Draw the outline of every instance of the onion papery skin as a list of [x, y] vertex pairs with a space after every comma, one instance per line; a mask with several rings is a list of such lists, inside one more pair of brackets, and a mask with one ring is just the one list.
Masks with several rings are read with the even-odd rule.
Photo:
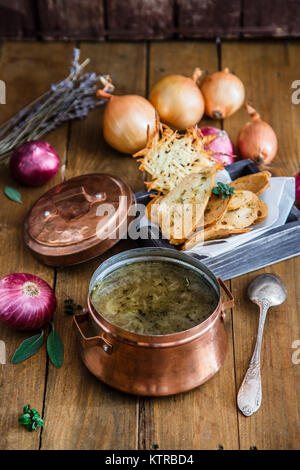
[[30, 331], [39, 329], [51, 320], [57, 304], [55, 295], [52, 289], [44, 280], [37, 276], [26, 273], [14, 273], [6, 276], [0, 279], [0, 322], [10, 327], [20, 330]]
[[226, 131], [213, 127], [204, 127], [200, 129], [201, 133], [205, 136], [211, 135], [215, 135], [217, 137], [211, 142], [204, 147], [212, 152], [213, 152], [213, 157], [219, 160], [225, 165], [231, 165], [234, 161], [234, 147]]
[[112, 96], [98, 89], [97, 96], [101, 98], [108, 98], [109, 100], [104, 111], [103, 122], [103, 134], [106, 141], [110, 146], [122, 153], [128, 154], [132, 154], [142, 149], [146, 146], [148, 138], [148, 132], [150, 136], [156, 129], [156, 113], [154, 108], [150, 102], [143, 97], [136, 95]]
[[180, 75], [170, 75], [158, 81], [151, 91], [149, 99], [157, 111], [162, 122], [178, 130], [184, 130], [197, 124], [201, 119], [204, 113], [204, 100], [201, 92], [196, 82], [199, 75], [195, 74], [194, 78], [190, 78]]
[[45, 184], [53, 178], [59, 169], [60, 161], [59, 156], [54, 148], [48, 142], [34, 141], [29, 141], [18, 147], [13, 153], [10, 160], [10, 169], [13, 176], [21, 183], [30, 186], [39, 186]]
[[276, 134], [270, 125], [261, 119], [260, 115], [255, 110], [255, 109], [246, 102], [246, 109], [251, 118], [251, 120], [244, 125], [240, 131], [238, 138], [237, 145], [240, 154], [243, 159], [252, 159], [257, 165], [268, 165], [273, 160], [277, 153], [278, 145]]
[[238, 110], [244, 102], [245, 98], [245, 89], [241, 80], [235, 75], [229, 72], [228, 67], [220, 71], [211, 74], [206, 77], [201, 84], [201, 89], [205, 103], [205, 113], [214, 119], [223, 119], [228, 117]]

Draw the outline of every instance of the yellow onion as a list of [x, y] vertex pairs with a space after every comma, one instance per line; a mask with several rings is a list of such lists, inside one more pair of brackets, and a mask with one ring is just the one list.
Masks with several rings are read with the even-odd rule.
[[242, 81], [235, 75], [230, 73], [228, 67], [220, 71], [208, 75], [201, 84], [201, 89], [205, 102], [205, 113], [214, 119], [222, 119], [231, 115], [241, 107], [245, 98], [245, 90]]
[[261, 119], [260, 115], [256, 111], [249, 103], [246, 103], [245, 108], [252, 119], [244, 125], [240, 131], [237, 144], [240, 155], [246, 159], [252, 159], [259, 165], [269, 164], [274, 158], [277, 152], [278, 144], [276, 134], [270, 125]]
[[183, 130], [193, 126], [199, 122], [203, 115], [204, 111], [204, 102], [202, 94], [197, 84], [197, 81], [202, 72], [198, 69], [195, 69], [193, 77], [189, 78], [181, 75], [170, 75], [159, 80], [153, 88], [148, 98], [157, 111], [161, 120], [170, 126], [179, 130]]
[[154, 108], [148, 100], [140, 96], [136, 95], [113, 96], [101, 90], [97, 90], [97, 97], [109, 99], [104, 112], [103, 121], [103, 134], [105, 139], [108, 144], [122, 153], [133, 154], [145, 147], [147, 142], [147, 135], [153, 133], [156, 127], [156, 113]]

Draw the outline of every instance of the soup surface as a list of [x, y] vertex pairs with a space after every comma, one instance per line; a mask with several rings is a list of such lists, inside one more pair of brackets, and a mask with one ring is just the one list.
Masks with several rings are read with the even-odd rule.
[[212, 287], [195, 271], [173, 263], [157, 261], [137, 262], [125, 266], [113, 272], [93, 287], [91, 294], [92, 303], [98, 312], [111, 323], [131, 332], [148, 335], [159, 335], [175, 333], [191, 328], [204, 321], [217, 307], [218, 301], [216, 293]]

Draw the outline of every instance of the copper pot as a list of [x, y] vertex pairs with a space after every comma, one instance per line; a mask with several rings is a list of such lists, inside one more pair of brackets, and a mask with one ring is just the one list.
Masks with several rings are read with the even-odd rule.
[[[92, 277], [90, 284], [88, 299], [88, 313], [74, 316], [74, 326], [80, 340], [82, 359], [87, 368], [98, 378], [110, 386], [132, 394], [151, 396], [159, 396], [175, 394], [192, 389], [209, 380], [220, 368], [224, 362], [227, 349], [227, 336], [224, 324], [224, 310], [233, 306], [233, 297], [221, 280], [216, 278], [213, 273], [199, 261], [186, 254], [175, 250], [162, 248], [142, 248], [124, 252], [112, 257], [99, 266]], [[95, 310], [90, 300], [90, 292], [94, 285], [110, 273], [123, 265], [137, 261], [152, 261], [155, 260], [173, 262], [199, 271], [213, 287], [219, 299], [218, 306], [206, 320], [193, 328], [178, 333], [154, 336], [148, 336], [129, 332], [111, 324]], [[222, 302], [220, 285], [231, 299], [226, 302]]]

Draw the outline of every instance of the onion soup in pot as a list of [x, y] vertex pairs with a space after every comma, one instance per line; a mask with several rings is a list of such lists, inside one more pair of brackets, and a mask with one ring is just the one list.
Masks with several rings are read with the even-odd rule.
[[[189, 390], [209, 380], [220, 368], [224, 362], [227, 349], [227, 337], [224, 321], [224, 310], [233, 306], [233, 296], [221, 280], [216, 278], [212, 272], [196, 258], [173, 249], [145, 247], [122, 252], [109, 258], [100, 265], [91, 277], [87, 301], [87, 310], [84, 314], [74, 315], [74, 325], [80, 344], [80, 351], [84, 364], [96, 377], [111, 386], [128, 393], [150, 396], [158, 396], [169, 395]], [[230, 299], [224, 302], [221, 297], [221, 287]]]
[[162, 335], [175, 333], [189, 329], [203, 322], [217, 307], [218, 299], [215, 291], [196, 270], [171, 262], [153, 261], [130, 263], [114, 271], [94, 286], [91, 293], [91, 301], [96, 310], [109, 322], [128, 331], [138, 334], [151, 335]]

